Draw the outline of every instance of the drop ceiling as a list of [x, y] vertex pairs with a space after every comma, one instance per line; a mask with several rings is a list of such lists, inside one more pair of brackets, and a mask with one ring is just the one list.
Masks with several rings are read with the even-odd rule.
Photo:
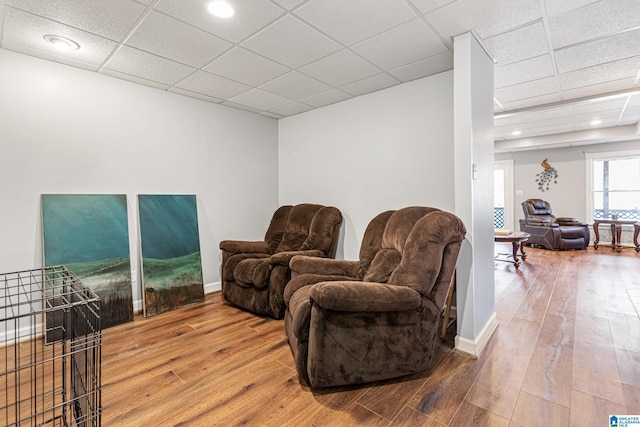
[[[0, 0], [0, 47], [192, 97], [277, 118], [286, 117], [453, 68], [452, 37], [473, 30], [495, 61], [495, 151], [512, 151], [634, 139], [638, 139], [640, 112], [640, 0], [227, 0], [236, 10], [232, 19], [218, 19], [207, 12], [207, 0]], [[79, 49], [61, 53], [42, 38], [47, 34], [67, 37], [81, 45]]]

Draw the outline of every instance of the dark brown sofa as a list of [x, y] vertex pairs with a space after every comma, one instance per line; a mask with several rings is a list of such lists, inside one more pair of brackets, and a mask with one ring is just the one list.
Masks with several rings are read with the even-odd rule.
[[282, 318], [284, 314], [283, 294], [285, 286], [290, 278], [289, 261], [295, 255], [302, 254], [312, 257], [335, 257], [339, 231], [342, 221], [341, 211], [334, 207], [311, 204], [300, 204], [295, 206], [288, 205], [280, 207], [274, 214], [263, 241], [244, 241], [226, 240], [219, 243], [222, 254], [222, 296], [226, 302], [259, 315], [268, 316], [278, 319]]
[[285, 329], [299, 375], [310, 387], [325, 387], [376, 381], [423, 371], [429, 369], [435, 346], [441, 314], [454, 271], [465, 228], [461, 220], [453, 214], [429, 207], [410, 207], [380, 214], [370, 222], [363, 237], [359, 261], [333, 260], [296, 256], [291, 259], [292, 278], [285, 290]]
[[546, 201], [539, 199], [528, 199], [521, 203], [525, 218], [520, 220], [520, 230], [532, 234], [526, 244], [540, 246], [550, 250], [587, 249], [590, 239], [590, 233], [588, 225], [575, 218], [565, 217], [560, 217], [556, 218], [552, 213], [551, 205]]

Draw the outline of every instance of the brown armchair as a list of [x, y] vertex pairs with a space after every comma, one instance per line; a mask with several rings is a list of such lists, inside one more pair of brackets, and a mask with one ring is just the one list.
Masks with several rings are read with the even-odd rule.
[[520, 220], [520, 230], [532, 234], [526, 243], [529, 245], [537, 245], [552, 250], [585, 249], [588, 247], [590, 239], [590, 233], [588, 225], [574, 218], [564, 217], [560, 217], [556, 218], [552, 213], [551, 207], [549, 203], [540, 199], [528, 199], [521, 203], [523, 209], [525, 218]]
[[226, 240], [219, 243], [222, 254], [222, 297], [228, 303], [256, 314], [281, 319], [284, 314], [283, 294], [285, 286], [290, 278], [289, 260], [295, 255], [303, 254], [312, 257], [335, 257], [339, 231], [342, 221], [342, 216], [339, 210], [334, 207], [311, 204], [301, 204], [294, 206], [282, 206], [274, 214], [263, 241], [242, 241]]
[[423, 207], [410, 207], [380, 214], [370, 222], [363, 237], [359, 261], [331, 260], [297, 256], [291, 259], [292, 278], [285, 290], [285, 329], [299, 375], [311, 388], [361, 383], [387, 379], [427, 370], [433, 357], [441, 316], [466, 228], [456, 215], [433, 208]]

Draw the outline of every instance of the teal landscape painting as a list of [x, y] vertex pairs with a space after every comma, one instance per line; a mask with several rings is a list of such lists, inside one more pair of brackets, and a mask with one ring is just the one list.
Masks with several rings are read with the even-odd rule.
[[195, 195], [138, 195], [138, 203], [142, 265], [142, 277], [144, 293], [144, 316], [150, 316], [204, 301], [204, 289], [202, 276], [196, 199]]
[[126, 196], [118, 195], [42, 194], [41, 198], [43, 227], [44, 265], [49, 266], [63, 265], [81, 279], [82, 282], [99, 296], [101, 301], [101, 321], [104, 328], [133, 320], [133, 309]]

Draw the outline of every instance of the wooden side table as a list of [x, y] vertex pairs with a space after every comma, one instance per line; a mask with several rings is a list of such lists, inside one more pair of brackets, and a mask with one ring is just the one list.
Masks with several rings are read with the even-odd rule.
[[637, 220], [623, 220], [609, 218], [605, 219], [594, 219], [593, 229], [595, 234], [594, 249], [598, 249], [598, 245], [600, 240], [599, 231], [599, 224], [610, 224], [612, 239], [610, 246], [618, 252], [621, 252], [622, 247], [621, 244], [621, 237], [622, 225], [625, 224], [634, 225], [634, 242], [636, 251], [640, 251], [640, 247], [637, 240], [639, 232], [639, 226]]
[[504, 261], [513, 262], [516, 269], [520, 266], [520, 262], [518, 258], [518, 248], [520, 251], [522, 260], [526, 260], [526, 254], [524, 250], [524, 245], [531, 235], [526, 232], [520, 232], [516, 231], [509, 234], [505, 235], [494, 234], [494, 242], [503, 242], [512, 243], [512, 256], [513, 261], [507, 259], [503, 259], [496, 257], [495, 259], [500, 261]]

